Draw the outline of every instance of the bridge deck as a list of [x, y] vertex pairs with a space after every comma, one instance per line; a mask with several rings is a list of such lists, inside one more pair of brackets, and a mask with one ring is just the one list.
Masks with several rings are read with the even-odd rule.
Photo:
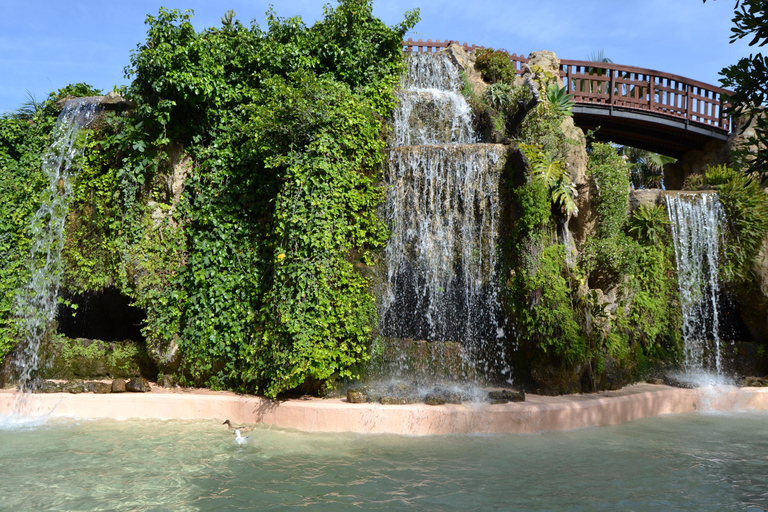
[[[584, 129], [596, 130], [594, 138], [646, 149], [678, 158], [690, 149], [699, 149], [710, 140], [725, 140], [730, 133], [731, 122], [725, 111], [731, 91], [677, 75], [643, 68], [608, 63], [573, 60], [560, 60], [560, 75], [568, 93], [573, 94], [574, 106], [572, 110], [576, 124]], [[446, 48], [452, 41], [414, 41], [410, 39], [403, 43], [404, 51], [430, 52]], [[523, 73], [528, 59], [512, 53], [511, 58], [518, 74]], [[481, 47], [464, 43], [466, 51], [475, 51]]]

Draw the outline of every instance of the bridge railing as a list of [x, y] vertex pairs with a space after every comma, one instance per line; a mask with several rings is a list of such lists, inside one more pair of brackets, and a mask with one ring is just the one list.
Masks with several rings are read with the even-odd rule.
[[638, 110], [670, 116], [705, 125], [725, 131], [730, 131], [730, 119], [726, 116], [727, 96], [732, 93], [725, 89], [676, 75], [642, 68], [614, 64], [572, 60], [561, 60], [560, 74], [568, 93], [574, 94], [574, 102], [582, 104], [603, 105]]
[[[727, 132], [731, 130], [731, 121], [725, 113], [727, 98], [732, 92], [725, 89], [676, 75], [637, 67], [605, 63], [562, 59], [560, 63], [560, 74], [568, 93], [574, 94], [574, 101], [578, 104], [599, 105], [643, 111], [681, 119]], [[409, 40], [402, 43], [405, 52], [433, 52], [442, 50], [455, 41]], [[524, 55], [511, 54], [510, 58], [514, 63], [517, 74], [523, 73], [523, 64], [529, 61]], [[473, 52], [484, 47], [462, 43], [466, 51]]]

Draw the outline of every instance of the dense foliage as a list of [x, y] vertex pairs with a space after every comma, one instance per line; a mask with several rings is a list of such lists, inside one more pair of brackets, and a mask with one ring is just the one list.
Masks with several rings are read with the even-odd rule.
[[587, 171], [591, 184], [591, 203], [596, 221], [593, 234], [579, 247], [568, 241], [562, 225], [572, 213], [557, 199], [564, 196], [554, 193], [553, 182], [543, 177], [556, 175], [557, 163], [536, 146], [521, 145], [528, 161], [527, 182], [513, 191], [518, 214], [513, 235], [516, 244], [510, 251], [513, 256], [506, 287], [508, 304], [518, 343], [517, 375], [530, 374], [538, 391], [557, 393], [601, 389], [641, 375], [652, 361], [675, 359], [680, 347], [680, 312], [677, 302], [677, 285], [674, 270], [674, 256], [669, 239], [667, 214], [662, 207], [640, 207], [630, 215], [628, 211], [629, 171], [627, 163], [610, 144], [592, 144]]
[[[325, 7], [324, 18], [309, 28], [298, 18], [282, 18], [269, 11], [267, 28], [245, 27], [227, 12], [221, 26], [198, 32], [191, 26], [192, 13], [161, 8], [157, 15], [147, 17], [147, 40], [134, 51], [126, 75], [133, 83], [121, 93], [137, 105], [130, 113], [112, 113], [96, 130], [75, 188], [65, 249], [67, 290], [73, 294], [115, 285], [147, 313], [144, 333], [149, 348], [165, 358], [165, 371], [176, 371], [182, 382], [265, 393], [270, 396], [302, 386], [316, 386], [330, 378], [352, 376], [356, 364], [364, 362], [375, 312], [368, 282], [356, 268], [369, 262], [367, 252], [382, 245], [387, 231], [374, 212], [383, 195], [375, 183], [384, 148], [384, 122], [394, 104], [393, 90], [403, 70], [402, 37], [418, 21], [418, 11], [407, 13], [403, 23], [389, 28], [372, 15], [370, 0], [344, 0], [337, 8]], [[25, 219], [34, 208], [33, 200], [13, 226], [4, 226], [10, 244], [25, 249], [10, 236], [23, 236]], [[16, 283], [3, 278], [3, 291], [9, 298]], [[27, 158], [37, 158], [44, 143], [33, 151], [20, 148]], [[34, 191], [13, 189], [4, 193], [35, 197]], [[20, 176], [18, 186], [35, 187], [35, 181]], [[27, 168], [33, 173], [40, 163], [30, 162]], [[2, 313], [9, 317], [6, 297]]]
[[491, 84], [501, 83], [512, 84], [516, 76], [515, 65], [510, 59], [510, 55], [507, 51], [502, 49], [496, 50], [492, 48], [484, 48], [476, 50], [476, 57], [475, 66], [481, 73], [483, 80]]
[[[727, 99], [731, 105], [726, 112], [745, 121], [744, 129], [750, 122], [754, 122], [754, 134], [748, 138], [747, 146], [736, 154], [739, 167], [744, 167], [751, 171], [764, 173], [768, 172], [768, 120], [765, 115], [768, 104], [768, 90], [765, 86], [768, 81], [768, 60], [759, 52], [742, 58], [736, 63], [721, 70], [721, 82], [724, 87], [733, 89], [735, 93]], [[736, 0], [732, 31], [731, 42], [745, 38], [751, 38], [749, 45], [763, 47], [768, 41], [768, 0]]]

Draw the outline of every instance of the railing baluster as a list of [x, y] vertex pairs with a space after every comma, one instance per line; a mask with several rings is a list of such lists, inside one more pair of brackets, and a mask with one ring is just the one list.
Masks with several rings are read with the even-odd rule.
[[649, 98], [648, 105], [651, 112], [654, 110], [655, 98], [655, 75], [648, 75], [649, 81], [649, 86], [648, 90]]

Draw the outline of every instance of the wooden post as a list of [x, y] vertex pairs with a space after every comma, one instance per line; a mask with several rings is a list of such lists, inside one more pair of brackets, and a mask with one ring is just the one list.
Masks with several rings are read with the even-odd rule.
[[655, 75], [649, 75], [649, 90], [648, 88], [649, 94], [649, 111], [654, 111], [655, 95]]
[[610, 89], [609, 92], [608, 101], [609, 105], [613, 106], [614, 104], [614, 70], [610, 69], [608, 69], [608, 71], [610, 75], [609, 85]]

